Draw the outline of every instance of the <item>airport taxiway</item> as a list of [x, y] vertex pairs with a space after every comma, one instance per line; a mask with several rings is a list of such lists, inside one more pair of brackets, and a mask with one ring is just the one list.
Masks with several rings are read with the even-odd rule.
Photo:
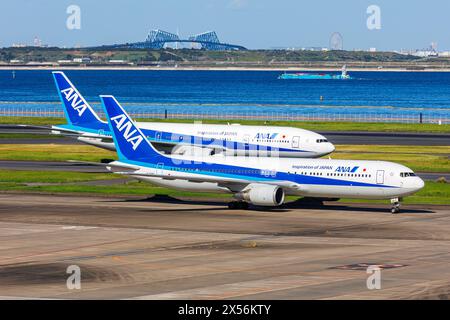
[[[60, 171], [79, 172], [102, 173], [106, 173], [110, 172], [103, 166], [73, 162], [44, 161], [20, 161], [0, 160], [0, 170], [24, 170], [47, 171]], [[445, 179], [450, 181], [450, 173], [446, 172], [416, 172], [416, 174], [425, 180], [435, 180], [443, 176]], [[110, 183], [114, 183], [116, 180], [109, 180]]]
[[[0, 298], [43, 298], [76, 299], [80, 298], [165, 299], [376, 299], [430, 298], [448, 299], [450, 292], [450, 206], [403, 206], [403, 213], [395, 215], [388, 214], [388, 206], [360, 204], [329, 204], [323, 208], [301, 208], [294, 205], [270, 210], [227, 210], [223, 201], [147, 199], [136, 197], [90, 197], [0, 193]], [[380, 264], [391, 268], [381, 269], [381, 290], [367, 290], [366, 264]], [[66, 288], [66, 270], [71, 264], [81, 267], [81, 290]]]
[[[423, 133], [401, 132], [369, 132], [329, 131], [317, 131], [322, 134], [330, 141], [335, 144], [364, 145], [412, 145], [435, 146], [446, 146], [450, 145], [450, 134], [442, 133]], [[74, 138], [51, 136], [53, 137], [36, 139], [30, 138], [19, 138], [1, 139], [0, 143], [17, 144], [45, 144], [49, 143], [68, 144], [82, 144]], [[15, 125], [0, 125], [0, 134], [15, 134], [49, 134], [48, 129], [42, 129], [30, 127], [26, 127]]]

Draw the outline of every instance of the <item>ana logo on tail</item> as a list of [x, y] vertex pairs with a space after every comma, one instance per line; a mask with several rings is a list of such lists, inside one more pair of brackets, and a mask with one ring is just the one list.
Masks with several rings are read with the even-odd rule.
[[66, 88], [68, 89], [61, 90], [61, 92], [65, 97], [68, 102], [71, 102], [71, 107], [76, 111], [77, 111], [80, 118], [88, 107], [87, 106], [75, 91], [75, 90], [71, 88]]
[[125, 131], [122, 134], [126, 141], [132, 144], [133, 146], [133, 150], [136, 150], [137, 148], [143, 140], [143, 137], [138, 133], [136, 129], [132, 130], [131, 132], [132, 125], [131, 121], [127, 120], [127, 118], [124, 114], [120, 114], [122, 115], [115, 116], [111, 118], [111, 122], [114, 122], [119, 132]]

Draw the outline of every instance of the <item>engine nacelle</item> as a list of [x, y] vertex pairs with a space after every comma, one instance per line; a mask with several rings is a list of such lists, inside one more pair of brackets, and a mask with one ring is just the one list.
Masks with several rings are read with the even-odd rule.
[[235, 194], [234, 197], [239, 200], [243, 200], [255, 205], [264, 206], [278, 206], [283, 204], [285, 196], [284, 190], [281, 187], [272, 185], [264, 184], [250, 184], [247, 188], [240, 192]]

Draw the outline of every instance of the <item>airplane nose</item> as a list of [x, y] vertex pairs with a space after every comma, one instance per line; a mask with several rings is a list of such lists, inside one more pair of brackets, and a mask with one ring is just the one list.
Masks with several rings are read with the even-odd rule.
[[415, 186], [417, 189], [417, 191], [421, 189], [425, 186], [425, 182], [419, 177], [417, 177], [416, 182], [416, 186]]
[[320, 149], [319, 152], [321, 155], [322, 156], [328, 155], [329, 154], [335, 151], [335, 146], [331, 143], [324, 143], [318, 148]]
[[334, 152], [336, 148], [335, 147], [332, 143], [329, 143], [328, 149], [329, 147], [329, 153], [330, 153]]

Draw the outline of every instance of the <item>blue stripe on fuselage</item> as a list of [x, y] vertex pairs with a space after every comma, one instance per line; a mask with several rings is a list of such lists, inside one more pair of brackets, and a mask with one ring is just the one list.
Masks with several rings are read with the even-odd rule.
[[151, 142], [183, 143], [199, 145], [207, 147], [216, 147], [223, 148], [230, 147], [237, 150], [261, 150], [268, 151], [291, 152], [312, 152], [307, 150], [294, 149], [273, 147], [259, 144], [246, 143], [233, 141], [227, 141], [220, 139], [211, 138], [207, 138], [196, 136], [185, 135], [169, 132], [165, 132], [157, 131], [149, 129], [141, 129], [142, 132]]
[[[217, 140], [213, 138], [209, 139], [194, 136], [184, 135], [168, 132], [161, 132], [153, 130], [141, 129], [142, 133], [146, 136], [149, 141], [154, 142], [168, 143], [175, 144], [180, 143], [200, 145], [204, 147], [212, 147], [225, 148], [230, 147], [239, 150], [261, 150], [271, 152], [277, 151], [280, 152], [309, 152], [311, 151], [295, 149], [279, 148], [255, 144], [249, 144], [233, 141]], [[83, 126], [79, 126], [70, 124], [58, 125], [54, 126], [55, 129], [60, 128], [80, 132], [84, 132], [108, 136], [112, 136], [107, 123], [96, 122], [96, 123], [83, 124]], [[158, 133], [161, 137], [156, 137]]]
[[[221, 164], [205, 163], [182, 163], [174, 165], [172, 158], [161, 155], [155, 159], [152, 159], [152, 163], [128, 160], [122, 162], [150, 168], [157, 168], [165, 170], [179, 171], [196, 174], [200, 174], [210, 176], [225, 177], [246, 180], [251, 182], [258, 181], [264, 182], [285, 181], [294, 182], [300, 184], [331, 186], [349, 186], [372, 187], [398, 188], [394, 186], [366, 183], [354, 181], [304, 175], [296, 174], [292, 174], [284, 172], [277, 172], [273, 175], [267, 176], [260, 174], [263, 170], [254, 168], [250, 168], [235, 166]], [[176, 159], [181, 161], [184, 159]]]

